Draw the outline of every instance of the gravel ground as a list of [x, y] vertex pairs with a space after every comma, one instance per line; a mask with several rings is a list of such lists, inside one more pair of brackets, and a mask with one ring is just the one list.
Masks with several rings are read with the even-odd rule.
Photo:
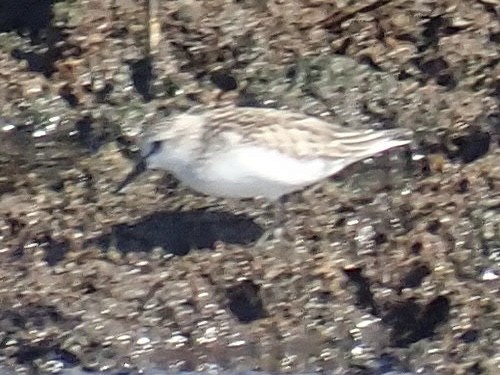
[[[120, 375], [128, 374], [133, 375], [161, 375], [172, 374], [172, 372], [161, 370], [156, 370], [146, 370], [139, 372], [123, 372], [123, 371], [113, 374]], [[59, 373], [63, 375], [107, 375], [113, 373], [107, 372], [91, 372], [83, 371], [76, 369], [71, 369], [67, 370], [63, 370]], [[217, 372], [223, 375], [267, 375], [270, 373], [265, 373], [252, 371], [232, 372], [225, 371], [227, 372]], [[196, 375], [213, 374], [213, 372], [180, 372], [179, 375]], [[384, 375], [412, 375], [412, 373], [391, 371], [389, 372], [384, 372]], [[6, 370], [2, 370], [0, 367], [0, 375], [11, 375], [16, 373]], [[312, 375], [315, 373], [305, 373], [299, 375]], [[381, 374], [377, 372], [376, 374]]]
[[[500, 5], [497, 0], [389, 1], [324, 1], [196, 0], [162, 1], [159, 14], [162, 41], [152, 60], [145, 57], [146, 26], [143, 3], [134, 0], [82, 1], [6, 0], [0, 3], [0, 359], [7, 373], [68, 373], [153, 369], [208, 372], [257, 370], [272, 373], [391, 374], [498, 374], [500, 370], [500, 167], [499, 161]], [[288, 197], [283, 238], [257, 247], [254, 242], [271, 225], [274, 207], [261, 201], [226, 201], [197, 195], [161, 173], [146, 173], [119, 195], [113, 190], [131, 169], [137, 156], [134, 142], [141, 127], [173, 112], [197, 105], [218, 106], [229, 104], [287, 107], [355, 127], [413, 129], [416, 140], [410, 149], [397, 150], [354, 166], [338, 176]]]

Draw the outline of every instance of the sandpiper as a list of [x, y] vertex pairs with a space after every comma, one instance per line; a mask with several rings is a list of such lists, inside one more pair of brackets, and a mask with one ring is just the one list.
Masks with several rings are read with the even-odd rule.
[[197, 192], [224, 198], [252, 198], [263, 197], [272, 202], [279, 201], [281, 197], [309, 186], [323, 179], [336, 174], [349, 165], [392, 148], [408, 144], [410, 140], [409, 131], [404, 129], [375, 130], [371, 129], [352, 129], [328, 122], [322, 119], [291, 111], [266, 108], [232, 106], [213, 109], [195, 109], [172, 116], [145, 130], [140, 145], [142, 159], [136, 168], [120, 186], [119, 190], [145, 169], [160, 169], [169, 171], [181, 182]]

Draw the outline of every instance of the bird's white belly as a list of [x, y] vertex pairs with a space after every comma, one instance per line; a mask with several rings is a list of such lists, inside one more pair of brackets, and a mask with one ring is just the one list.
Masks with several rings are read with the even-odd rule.
[[300, 189], [335, 173], [344, 166], [341, 160], [335, 161], [331, 159], [316, 158], [312, 159], [298, 159], [284, 154], [278, 151], [256, 146], [242, 146], [229, 151], [214, 155], [202, 164], [191, 164], [178, 165], [171, 169], [175, 176], [192, 189], [206, 194], [221, 197], [238, 198], [264, 197], [270, 200], [276, 200], [281, 196]]

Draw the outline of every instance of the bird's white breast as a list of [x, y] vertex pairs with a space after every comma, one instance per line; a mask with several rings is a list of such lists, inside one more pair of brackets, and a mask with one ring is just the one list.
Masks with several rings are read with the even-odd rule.
[[251, 198], [260, 196], [274, 201], [281, 196], [300, 189], [335, 173], [344, 167], [343, 159], [335, 160], [323, 158], [299, 159], [272, 149], [253, 145], [243, 145], [215, 154], [202, 161], [190, 157], [180, 149], [166, 145], [158, 154], [151, 158], [150, 168], [159, 168], [171, 171], [178, 179], [194, 190], [210, 195], [229, 198]]

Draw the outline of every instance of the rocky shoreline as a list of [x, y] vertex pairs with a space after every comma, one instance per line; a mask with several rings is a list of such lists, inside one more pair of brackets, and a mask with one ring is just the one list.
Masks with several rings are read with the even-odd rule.
[[[147, 29], [143, 3], [132, 1], [9, 1], [0, 4], [0, 353], [0, 362], [16, 373], [32, 374], [91, 370], [96, 372], [161, 368], [169, 372], [209, 371], [212, 366], [229, 371], [252, 370], [274, 373], [380, 374], [393, 371], [442, 375], [469, 374], [497, 375], [500, 367], [500, 285], [499, 65], [500, 5], [496, 0], [462, 1], [330, 1], [189, 0], [160, 2], [161, 42], [152, 62], [144, 56]], [[288, 198], [285, 237], [260, 249], [253, 244], [272, 219], [272, 208], [260, 201], [223, 201], [195, 194], [161, 173], [147, 173], [120, 195], [113, 192], [137, 158], [134, 142], [142, 126], [196, 105], [219, 106], [229, 103], [290, 108], [353, 127], [408, 128], [416, 134], [411, 150], [398, 150], [354, 166], [339, 176]], [[393, 367], [380, 367], [381, 358], [389, 358]]]

